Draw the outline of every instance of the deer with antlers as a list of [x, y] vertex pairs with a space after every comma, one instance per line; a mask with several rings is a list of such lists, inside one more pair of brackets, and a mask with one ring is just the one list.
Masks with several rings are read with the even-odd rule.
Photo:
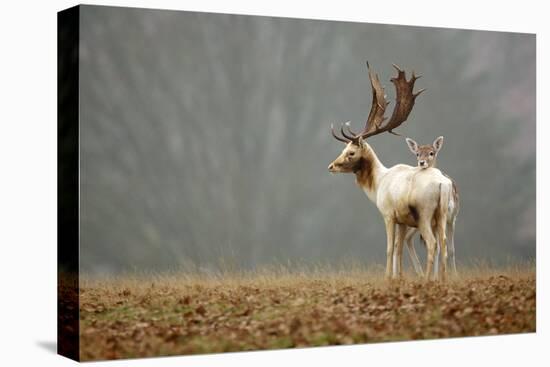
[[[398, 75], [390, 80], [396, 88], [396, 103], [390, 119], [386, 122], [385, 111], [389, 103], [386, 99], [383, 88], [377, 75], [373, 74], [367, 61], [373, 97], [371, 109], [363, 131], [357, 134], [350, 130], [349, 122], [346, 124], [347, 132], [342, 124], [340, 131], [342, 136], [337, 135], [331, 125], [332, 136], [347, 145], [344, 149], [328, 168], [331, 173], [355, 173], [357, 183], [364, 191], [370, 200], [374, 202], [384, 219], [387, 237], [387, 258], [385, 275], [388, 280], [393, 275], [402, 276], [402, 255], [403, 243], [408, 226], [418, 228], [427, 246], [426, 280], [430, 279], [433, 268], [436, 247], [436, 234], [440, 241], [442, 254], [442, 270], [443, 280], [446, 276], [446, 229], [448, 204], [452, 189], [452, 182], [434, 167], [428, 170], [401, 164], [388, 168], [383, 165], [370, 145], [366, 142], [367, 138], [386, 132], [397, 134], [392, 131], [406, 121], [414, 105], [416, 99], [424, 90], [413, 93], [414, 85], [419, 76], [413, 74], [410, 80], [406, 79], [405, 72], [395, 65]], [[398, 261], [395, 274], [391, 271], [395, 247]]]
[[[417, 158], [418, 167], [423, 169], [436, 168], [437, 157], [443, 145], [444, 138], [440, 136], [431, 144], [420, 145], [412, 139], [406, 137], [406, 142], [410, 150]], [[459, 211], [459, 198], [458, 191], [455, 181], [446, 175], [452, 181], [452, 194], [448, 206], [447, 224], [448, 254], [449, 261], [455, 276], [457, 273], [456, 266], [454, 242], [454, 235], [456, 219]], [[409, 228], [405, 236], [405, 240], [411, 261], [416, 272], [420, 275], [423, 273], [422, 268], [414, 247], [414, 235], [419, 232], [417, 228]], [[434, 263], [434, 276], [437, 276], [438, 268], [439, 247], [437, 247]], [[394, 254], [394, 272], [397, 267], [397, 258]]]

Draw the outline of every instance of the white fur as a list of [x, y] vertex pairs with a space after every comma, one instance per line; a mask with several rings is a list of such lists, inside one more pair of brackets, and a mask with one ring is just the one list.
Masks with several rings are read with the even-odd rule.
[[[436, 168], [430, 168], [424, 169], [402, 164], [387, 168], [381, 163], [372, 149], [367, 143], [363, 143], [363, 149], [370, 149], [372, 170], [374, 184], [370, 188], [362, 187], [366, 194], [375, 204], [384, 218], [387, 235], [387, 253], [386, 278], [402, 274], [402, 248], [408, 226], [418, 227], [427, 245], [428, 252], [425, 277], [429, 279], [437, 249], [436, 242], [436, 236], [437, 230], [443, 234], [440, 240], [443, 255], [443, 276], [446, 272], [446, 240], [447, 206], [441, 209], [440, 196], [444, 194], [447, 201], [452, 192], [452, 182]], [[433, 224], [434, 215], [439, 215], [438, 210], [443, 210], [444, 220]], [[411, 206], [417, 211], [418, 219], [414, 219], [411, 213]], [[397, 256], [395, 273], [393, 268], [394, 247]], [[346, 148], [342, 154], [345, 155]], [[436, 228], [436, 233], [432, 230]]]
[[[455, 276], [457, 275], [456, 262], [456, 255], [454, 243], [454, 234], [457, 215], [458, 217], [459, 207], [457, 202], [456, 204], [452, 196], [448, 205], [447, 227], [448, 251], [449, 252], [448, 257], [452, 271]], [[405, 239], [411, 262], [416, 273], [421, 276], [424, 274], [421, 264], [414, 247], [414, 237], [419, 232], [417, 228], [409, 227]], [[434, 261], [434, 279], [436, 279], [438, 274], [438, 262], [440, 250], [439, 243], [438, 243], [435, 260]], [[397, 267], [397, 258], [394, 254], [394, 261], [393, 268], [395, 273]]]
[[[449, 200], [447, 209], [448, 213], [447, 222], [446, 234], [449, 239], [449, 259], [455, 275], [457, 274], [456, 265], [454, 243], [454, 232], [456, 219], [459, 209], [458, 196], [456, 200], [452, 194]], [[414, 235], [419, 232], [416, 228], [409, 227], [407, 231], [405, 238], [410, 258], [417, 274], [422, 275], [423, 273], [420, 262], [414, 248]], [[424, 158], [418, 156], [419, 145], [412, 139], [406, 137], [406, 142], [412, 153], [417, 155], [417, 160], [424, 159]], [[440, 136], [435, 139], [432, 145], [434, 155], [436, 156], [442, 147], [444, 140], [444, 136]], [[440, 247], [438, 243], [434, 265], [434, 279], [437, 278], [439, 253]], [[397, 256], [394, 256], [393, 267], [395, 273], [397, 270]], [[435, 168], [435, 159], [429, 163], [429, 166]]]

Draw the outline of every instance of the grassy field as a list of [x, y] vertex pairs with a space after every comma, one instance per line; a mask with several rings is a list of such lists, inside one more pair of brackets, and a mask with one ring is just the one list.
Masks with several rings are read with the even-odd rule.
[[89, 360], [282, 348], [361, 343], [530, 332], [535, 332], [536, 310], [535, 270], [531, 267], [496, 270], [463, 270], [460, 277], [443, 284], [435, 282], [425, 283], [410, 274], [400, 281], [385, 282], [379, 272], [356, 269], [337, 271], [312, 271], [298, 272], [270, 270], [242, 274], [204, 275], [179, 274], [147, 276], [128, 276], [105, 279], [81, 278], [80, 309], [81, 359]]

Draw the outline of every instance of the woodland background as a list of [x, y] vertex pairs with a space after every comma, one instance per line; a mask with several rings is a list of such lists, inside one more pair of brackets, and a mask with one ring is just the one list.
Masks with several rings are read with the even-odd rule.
[[[385, 258], [385, 231], [378, 210], [355, 185], [353, 175], [330, 176], [326, 168], [344, 146], [329, 135], [329, 124], [350, 121], [356, 130], [363, 126], [369, 111], [371, 96], [365, 61], [369, 60], [393, 99], [391, 62], [423, 75], [416, 88], [427, 88], [399, 133], [426, 144], [442, 134], [446, 139], [438, 160], [439, 167], [456, 180], [462, 201], [455, 238], [458, 262], [520, 263], [535, 257], [535, 35], [523, 34], [215, 14], [82, 6], [80, 37], [80, 205], [80, 266], [86, 273], [99, 274], [192, 267], [211, 271], [223, 267], [246, 269], [272, 264], [337, 264], [352, 260], [367, 264], [382, 264]], [[416, 163], [402, 138], [387, 134], [369, 139], [383, 164]]]

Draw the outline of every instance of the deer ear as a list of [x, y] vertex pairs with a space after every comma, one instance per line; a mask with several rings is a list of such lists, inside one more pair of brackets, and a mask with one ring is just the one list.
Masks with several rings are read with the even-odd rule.
[[413, 154], [416, 154], [418, 150], [418, 144], [413, 140], [409, 138], [406, 138], [406, 142], [409, 148]]
[[433, 143], [433, 146], [437, 153], [441, 148], [442, 146], [444, 141], [444, 137], [443, 136], [439, 136]]

